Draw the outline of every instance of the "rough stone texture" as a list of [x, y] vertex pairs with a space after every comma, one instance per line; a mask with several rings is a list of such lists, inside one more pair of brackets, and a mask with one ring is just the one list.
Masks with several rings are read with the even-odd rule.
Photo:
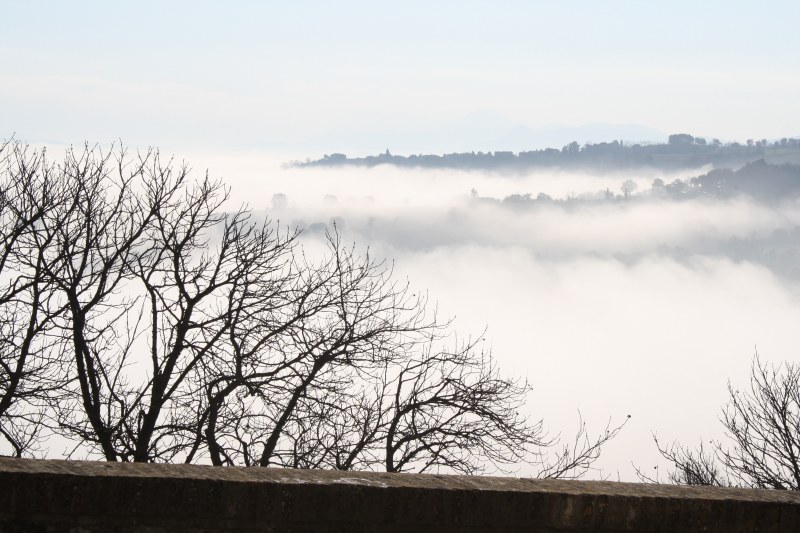
[[32, 531], [53, 532], [291, 531], [295, 532], [506, 531], [562, 532], [566, 531], [639, 532], [800, 532], [800, 494], [792, 492], [582, 481], [274, 469], [37, 460], [0, 458], [0, 532]]

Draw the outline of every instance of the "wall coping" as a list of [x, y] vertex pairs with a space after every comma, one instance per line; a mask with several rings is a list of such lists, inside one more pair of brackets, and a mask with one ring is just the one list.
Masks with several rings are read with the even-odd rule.
[[168, 531], [289, 530], [403, 531], [411, 528], [422, 531], [513, 530], [552, 531], [800, 531], [800, 492], [596, 481], [553, 480], [524, 478], [286, 469], [22, 459], [0, 457], [0, 531], [25, 531], [33, 525], [64, 525], [64, 532], [78, 525], [86, 531]]
[[399, 473], [249, 467], [217, 467], [206, 465], [131, 463], [71, 460], [41, 460], [0, 457], [0, 473], [51, 474], [70, 476], [149, 478], [207, 480], [248, 483], [297, 484], [342, 484], [381, 488], [402, 488], [512, 492], [547, 492], [574, 495], [620, 496], [715, 500], [731, 500], [800, 504], [800, 492], [763, 489], [754, 489], [604, 481], [538, 479], [513, 477]]

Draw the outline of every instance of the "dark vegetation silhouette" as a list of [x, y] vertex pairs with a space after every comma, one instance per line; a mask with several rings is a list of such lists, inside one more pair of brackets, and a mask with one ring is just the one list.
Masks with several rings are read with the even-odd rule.
[[609, 189], [579, 196], [569, 196], [565, 198], [554, 198], [546, 194], [519, 193], [510, 195], [501, 199], [478, 196], [476, 192], [471, 198], [472, 202], [495, 204], [519, 209], [532, 208], [538, 205], [557, 204], [564, 206], [578, 205], [588, 203], [599, 203], [657, 199], [658, 200], [726, 199], [741, 196], [746, 196], [768, 203], [773, 203], [800, 195], [800, 164], [772, 164], [760, 159], [734, 170], [726, 168], [713, 169], [706, 173], [689, 179], [675, 179], [668, 183], [659, 177], [653, 180], [649, 189], [639, 190], [638, 185], [631, 178], [621, 182], [618, 193]]
[[[770, 365], [761, 361], [756, 354], [751, 367], [749, 388], [742, 390], [728, 383], [729, 399], [719, 418], [725, 430], [725, 440], [702, 443], [694, 449], [676, 442], [666, 445], [655, 439], [659, 451], [671, 466], [665, 481], [679, 484], [746, 487], [785, 490], [800, 490], [800, 365], [789, 362], [782, 365]], [[639, 470], [639, 477], [645, 481], [661, 481], [658, 477]]]
[[109, 461], [172, 462], [402, 471], [447, 471], [471, 474], [532, 464], [546, 477], [574, 477], [586, 472], [622, 426], [609, 424], [597, 437], [590, 436], [582, 420], [574, 440], [565, 444], [520, 412], [530, 387], [525, 381], [502, 376], [480, 337], [461, 339], [452, 334], [449, 320], [440, 320], [426, 295], [393, 278], [390, 266], [343, 243], [335, 228], [327, 236], [327, 253], [311, 258], [299, 245], [298, 232], [267, 221], [257, 222], [246, 207], [226, 212], [227, 188], [207, 175], [198, 181], [190, 179], [188, 166], [162, 159], [158, 152], [102, 151], [96, 148], [70, 149], [57, 164], [22, 143], [8, 142], [0, 150], [0, 444], [14, 456], [44, 456], [57, 441], [68, 457], [101, 457]]
[[673, 170], [699, 168], [706, 166], [735, 168], [760, 159], [776, 164], [785, 163], [800, 163], [800, 139], [788, 138], [773, 141], [748, 139], [746, 143], [731, 142], [723, 143], [716, 139], [710, 141], [687, 134], [671, 134], [666, 144], [631, 144], [620, 141], [580, 144], [574, 141], [560, 149], [550, 148], [515, 153], [508, 151], [452, 153], [440, 155], [428, 154], [394, 155], [387, 149], [385, 153], [373, 156], [349, 158], [343, 153], [326, 154], [321, 159], [291, 162], [291, 166], [306, 167], [322, 166], [326, 167], [351, 165], [369, 167], [386, 164], [404, 167], [468, 169], [485, 170], [524, 170], [540, 168], [589, 169], [596, 171], [609, 171], [639, 169]]

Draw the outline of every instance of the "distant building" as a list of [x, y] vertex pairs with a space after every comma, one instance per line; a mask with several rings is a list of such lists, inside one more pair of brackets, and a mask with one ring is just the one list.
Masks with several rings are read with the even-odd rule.
[[334, 153], [329, 155], [327, 154], [324, 155], [323, 160], [326, 163], [343, 163], [347, 161], [347, 156], [342, 153]]

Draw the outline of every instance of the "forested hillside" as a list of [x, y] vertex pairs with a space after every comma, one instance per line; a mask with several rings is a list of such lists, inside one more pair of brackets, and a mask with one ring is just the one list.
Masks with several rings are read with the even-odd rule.
[[326, 154], [321, 159], [292, 162], [291, 166], [330, 166], [353, 165], [370, 167], [385, 164], [407, 167], [438, 168], [520, 170], [542, 167], [587, 168], [612, 171], [625, 169], [648, 168], [667, 170], [698, 168], [708, 165], [731, 168], [739, 167], [749, 162], [762, 159], [770, 163], [800, 163], [800, 138], [784, 138], [774, 141], [749, 139], [744, 143], [734, 142], [724, 143], [716, 139], [709, 140], [687, 134], [673, 134], [665, 144], [634, 144], [618, 141], [581, 145], [575, 141], [559, 149], [551, 148], [514, 153], [509, 151], [451, 153], [440, 155], [429, 154], [393, 155], [388, 149], [383, 154], [356, 158], [349, 158], [343, 153]]

